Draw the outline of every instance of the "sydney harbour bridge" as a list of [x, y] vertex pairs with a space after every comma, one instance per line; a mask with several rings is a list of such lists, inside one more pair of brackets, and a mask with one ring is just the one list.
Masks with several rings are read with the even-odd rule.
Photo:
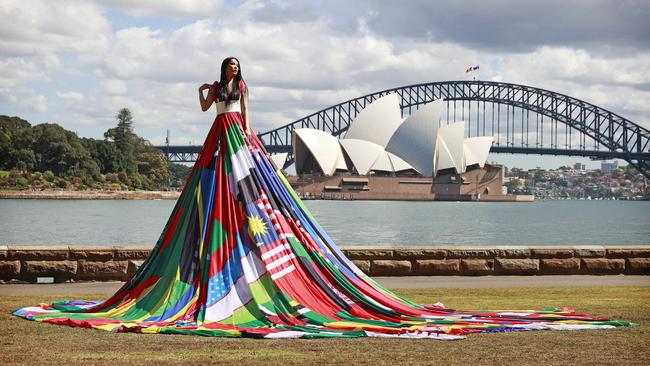
[[[440, 123], [445, 124], [464, 120], [466, 126], [465, 137], [482, 136], [494, 136], [494, 141], [490, 152], [499, 153], [589, 157], [593, 159], [623, 159], [642, 173], [645, 177], [650, 178], [650, 130], [617, 114], [577, 98], [547, 90], [518, 84], [475, 80], [471, 81], [446, 81], [417, 84], [384, 90], [349, 100], [329, 107], [277, 128], [257, 134], [270, 153], [287, 152], [291, 161], [292, 148], [291, 144], [292, 132], [299, 128], [315, 128], [341, 138], [359, 112], [375, 100], [393, 92], [399, 96], [402, 117], [408, 116], [421, 105], [440, 99], [447, 102]], [[156, 146], [164, 152], [169, 161], [190, 162], [195, 161], [201, 146], [171, 146]]]

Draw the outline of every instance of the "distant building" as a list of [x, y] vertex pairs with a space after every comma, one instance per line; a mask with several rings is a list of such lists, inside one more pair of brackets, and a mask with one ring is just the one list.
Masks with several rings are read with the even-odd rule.
[[582, 163], [578, 162], [574, 164], [574, 170], [581, 171], [585, 170], [585, 168], [586, 168], [584, 163]]
[[601, 173], [611, 173], [617, 170], [618, 170], [618, 162], [619, 161], [615, 160], [611, 162], [607, 162], [605, 161], [601, 162]]
[[357, 175], [411, 176], [434, 177], [448, 173], [462, 174], [475, 168], [483, 168], [494, 139], [490, 136], [464, 138], [465, 125], [463, 121], [442, 126], [438, 126], [443, 111], [443, 101], [435, 101], [424, 105], [406, 119], [401, 119], [398, 94], [390, 94], [375, 101], [361, 111], [350, 125], [345, 137], [340, 140], [326, 132], [310, 128], [296, 129], [293, 134], [293, 152], [297, 174], [319, 174], [330, 176], [342, 173]]

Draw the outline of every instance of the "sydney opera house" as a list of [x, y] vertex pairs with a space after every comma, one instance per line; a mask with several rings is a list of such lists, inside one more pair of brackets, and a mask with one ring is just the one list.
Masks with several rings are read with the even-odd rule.
[[423, 105], [406, 119], [401, 117], [398, 95], [388, 94], [370, 104], [360, 112], [350, 125], [344, 136], [340, 139], [320, 130], [304, 128], [295, 130], [293, 136], [293, 153], [297, 177], [291, 177], [290, 182], [303, 197], [355, 199], [469, 200], [474, 199], [488, 200], [492, 198], [502, 197], [502, 167], [494, 164], [485, 164], [492, 142], [492, 137], [478, 137], [464, 138], [465, 127], [463, 122], [440, 125], [444, 102], [436, 101]]

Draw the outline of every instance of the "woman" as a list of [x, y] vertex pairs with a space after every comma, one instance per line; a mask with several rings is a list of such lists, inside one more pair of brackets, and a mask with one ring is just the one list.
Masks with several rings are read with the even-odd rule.
[[279, 338], [296, 337], [388, 337], [458, 339], [469, 333], [546, 329], [588, 329], [628, 325], [624, 322], [609, 322], [564, 310], [513, 312], [480, 312], [454, 311], [441, 305], [427, 306], [412, 303], [385, 289], [364, 274], [344, 256], [307, 210], [279, 170], [272, 163], [260, 142], [250, 129], [247, 110], [247, 89], [238, 59], [230, 57], [222, 62], [220, 81], [199, 87], [201, 110], [206, 111], [216, 102], [217, 116], [168, 222], [151, 254], [131, 279], [115, 294], [104, 302], [68, 301], [17, 310], [16, 315], [38, 321], [124, 332], [192, 334], [210, 336]]
[[[242, 125], [246, 135], [250, 137], [251, 131], [248, 119], [247, 107], [248, 99], [248, 91], [242, 76], [238, 59], [234, 57], [225, 58], [221, 66], [220, 81], [212, 84], [204, 84], [199, 87], [199, 99], [202, 111], [207, 111], [213, 103], [217, 103], [218, 114], [220, 114], [219, 109], [225, 110], [226, 105], [239, 103], [239, 105], [229, 107], [234, 111], [238, 106], [240, 109], [240, 113], [243, 118]], [[204, 96], [204, 90], [209, 90], [207, 97]], [[220, 106], [218, 103], [224, 103]]]

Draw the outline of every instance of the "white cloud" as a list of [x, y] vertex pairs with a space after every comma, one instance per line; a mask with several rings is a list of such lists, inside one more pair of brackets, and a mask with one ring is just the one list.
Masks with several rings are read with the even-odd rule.
[[0, 88], [0, 101], [11, 102], [9, 103], [14, 103], [18, 101], [18, 98], [12, 93], [10, 89], [4, 88]]
[[84, 97], [81, 93], [77, 92], [57, 92], [56, 94], [60, 99], [68, 102], [77, 103], [84, 101]]
[[650, 71], [646, 69], [650, 61], [650, 53], [642, 53], [629, 58], [606, 58], [595, 56], [584, 50], [567, 48], [545, 47], [530, 53], [498, 56], [502, 59], [493, 79], [539, 87], [571, 96], [591, 103], [619, 114], [645, 127], [650, 129], [650, 106], [647, 102], [650, 93], [644, 87], [650, 83]]
[[136, 16], [157, 16], [161, 15], [175, 17], [181, 17], [190, 16], [202, 18], [207, 18], [215, 15], [221, 6], [223, 2], [222, 0], [101, 0], [100, 2], [104, 5], [116, 8], [128, 14]]
[[[495, 54], [458, 43], [435, 41], [436, 37], [392, 38], [376, 31], [377, 14], [371, 9], [345, 15], [352, 18], [353, 27], [341, 31], [338, 19], [319, 15], [275, 21], [258, 20], [254, 15], [271, 9], [279, 14], [291, 10], [291, 4], [250, 1], [238, 6], [224, 4], [220, 1], [141, 1], [111, 0], [91, 2], [67, 0], [55, 1], [10, 1], [0, 4], [0, 105], [40, 120], [56, 120], [65, 126], [86, 126], [96, 128], [96, 137], [115, 124], [114, 115], [119, 108], [128, 107], [134, 113], [136, 131], [158, 143], [164, 142], [164, 131], [169, 128], [174, 139], [201, 143], [214, 118], [214, 110], [203, 114], [198, 107], [197, 89], [200, 84], [218, 79], [221, 60], [230, 54], [240, 57], [243, 74], [251, 89], [251, 121], [256, 131], [266, 131], [342, 101], [384, 89], [422, 82], [463, 79], [466, 66], [481, 64], [481, 78], [531, 85], [568, 94], [607, 108], [648, 127], [650, 74], [647, 67], [650, 62], [650, 54], [643, 51], [607, 58], [573, 46], [535, 48], [528, 52]], [[116, 10], [131, 16], [128, 27], [114, 30], [108, 18]], [[47, 88], [34, 88], [37, 82]], [[52, 103], [59, 99], [65, 103]]]
[[91, 2], [70, 0], [49, 1], [45, 0], [5, 0], [0, 3], [0, 52], [3, 56], [18, 56], [45, 55], [60, 51], [85, 52], [93, 52], [105, 42], [104, 36], [110, 29], [110, 23], [102, 14], [100, 8]]
[[33, 94], [35, 95], [30, 95], [20, 99], [19, 104], [24, 108], [28, 110], [39, 112], [44, 112], [48, 111], [47, 99], [44, 95], [40, 94]]
[[117, 79], [100, 79], [100, 86], [107, 94], [112, 95], [125, 94], [128, 90], [128, 84], [126, 81]]
[[518, 80], [530, 80], [537, 83], [550, 80], [571, 81], [589, 84], [623, 84], [632, 86], [650, 83], [650, 71], [646, 69], [650, 61], [650, 53], [640, 53], [631, 58], [603, 57], [595, 56], [584, 50], [565, 47], [543, 47], [533, 52], [500, 56], [504, 59], [501, 69], [503, 73]]
[[43, 68], [40, 68], [36, 60], [20, 58], [4, 58], [0, 57], [0, 87], [5, 88], [15, 88], [29, 81], [38, 80], [45, 80], [48, 78]]

